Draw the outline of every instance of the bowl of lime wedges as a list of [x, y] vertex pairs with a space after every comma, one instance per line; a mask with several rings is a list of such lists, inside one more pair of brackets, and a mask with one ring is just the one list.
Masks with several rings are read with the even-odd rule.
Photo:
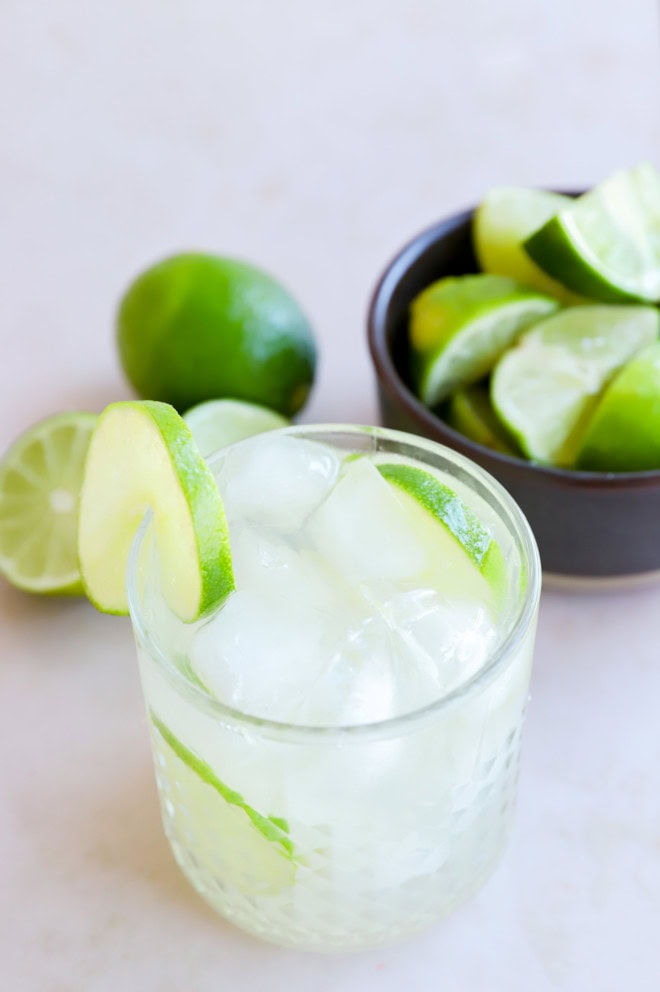
[[645, 164], [615, 173], [585, 193], [562, 193], [512, 187], [491, 190], [476, 207], [444, 219], [418, 234], [392, 260], [377, 283], [368, 312], [368, 339], [377, 382], [383, 424], [420, 434], [450, 446], [482, 465], [508, 489], [525, 513], [535, 533], [545, 574], [585, 580], [640, 578], [660, 571], [660, 180], [660, 172]]

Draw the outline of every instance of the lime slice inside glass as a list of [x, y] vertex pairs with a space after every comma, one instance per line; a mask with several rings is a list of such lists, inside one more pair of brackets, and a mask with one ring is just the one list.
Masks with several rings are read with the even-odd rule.
[[287, 822], [279, 818], [264, 816], [247, 803], [242, 795], [222, 782], [211, 767], [177, 738], [151, 710], [154, 747], [157, 754], [156, 773], [160, 780], [162, 798], [168, 796], [174, 787], [183, 801], [171, 802], [164, 807], [164, 822], [173, 824], [175, 831], [184, 836], [195, 835], [195, 862], [198, 870], [202, 868], [250, 897], [273, 896], [291, 887], [294, 882], [297, 869], [297, 853], [289, 836]]
[[376, 465], [383, 478], [413, 500], [455, 540], [453, 546], [458, 553], [467, 557], [486, 581], [495, 595], [496, 601], [501, 600], [506, 586], [506, 567], [502, 553], [490, 530], [481, 523], [477, 516], [454, 491], [429, 472], [415, 466], [397, 463], [386, 463]]
[[651, 164], [643, 164], [634, 168], [618, 172], [562, 209], [526, 240], [524, 247], [529, 256], [548, 274], [579, 294], [601, 301], [617, 303], [635, 300], [654, 302], [660, 299], [660, 175]]
[[91, 601], [103, 612], [128, 613], [125, 573], [128, 556], [136, 529], [148, 508], [153, 512], [155, 537], [162, 571], [162, 591], [173, 612], [184, 621], [192, 621], [221, 602], [233, 588], [233, 575], [225, 511], [214, 478], [196, 446], [187, 425], [170, 405], [154, 401], [112, 403], [101, 415], [90, 443], [80, 498], [79, 555], [85, 589]]
[[658, 310], [650, 307], [583, 306], [571, 308], [549, 318], [525, 334], [517, 346], [507, 353], [497, 365], [491, 379], [491, 398], [497, 414], [528, 457], [538, 462], [569, 467], [573, 465], [582, 435], [602, 389], [615, 372], [639, 351], [657, 338], [660, 327]]
[[412, 369], [418, 392], [424, 403], [432, 407], [447, 398], [455, 389], [475, 382], [488, 374], [499, 357], [515, 340], [523, 330], [558, 308], [557, 301], [527, 288], [514, 280], [499, 276], [481, 274], [444, 278], [432, 284], [416, 297], [411, 306], [409, 331]]
[[577, 469], [606, 472], [638, 471], [660, 469], [660, 343], [655, 342], [629, 361], [606, 388], [586, 429], [576, 461]]
[[79, 497], [86, 453], [97, 418], [94, 414], [73, 412], [55, 415], [40, 422], [20, 436], [9, 449], [0, 463], [0, 571], [15, 586], [34, 593], [51, 594], [83, 594], [77, 552], [77, 528]]

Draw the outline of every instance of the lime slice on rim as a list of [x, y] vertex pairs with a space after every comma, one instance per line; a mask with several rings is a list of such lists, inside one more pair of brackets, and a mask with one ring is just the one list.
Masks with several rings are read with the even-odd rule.
[[222, 601], [234, 587], [227, 526], [222, 502], [215, 481], [194, 442], [188, 426], [170, 405], [152, 401], [112, 403], [101, 415], [90, 443], [80, 500], [79, 551], [82, 577], [90, 600], [103, 612], [124, 614], [128, 612], [125, 575], [127, 560], [136, 529], [148, 508], [153, 512], [156, 541], [163, 574], [163, 593], [172, 610], [184, 621], [192, 621]]
[[660, 299], [660, 175], [651, 164], [643, 164], [634, 168], [618, 172], [562, 209], [526, 240], [524, 247], [527, 253], [545, 272], [576, 292], [600, 301], [617, 303], [635, 300], [654, 302]]
[[12, 584], [29, 592], [47, 594], [82, 594], [76, 540], [79, 496], [86, 452], [97, 418], [94, 414], [73, 412], [54, 415], [40, 422], [21, 435], [7, 451], [0, 465], [0, 571]]
[[586, 306], [571, 308], [549, 318], [525, 334], [517, 346], [504, 356], [494, 370], [491, 381], [491, 396], [494, 408], [505, 426], [514, 436], [527, 456], [538, 462], [569, 467], [573, 464], [582, 435], [602, 389], [614, 373], [635, 354], [657, 338], [660, 327], [660, 316], [655, 308], [639, 306]]
[[429, 407], [438, 404], [459, 387], [475, 382], [487, 374], [500, 356], [525, 328], [557, 309], [557, 301], [527, 288], [514, 280], [504, 277], [480, 274], [476, 275], [443, 278], [428, 287], [412, 302], [409, 331], [413, 374], [420, 397]]
[[482, 524], [476, 515], [454, 491], [429, 472], [415, 466], [399, 463], [381, 463], [376, 466], [385, 480], [409, 496], [439, 523], [455, 540], [456, 544], [472, 563], [490, 586], [498, 599], [502, 597], [506, 583], [506, 565], [501, 551], [491, 532]]
[[263, 406], [232, 399], [219, 399], [204, 402], [193, 407], [185, 413], [183, 419], [187, 424], [200, 451], [206, 457], [222, 448], [256, 434], [283, 427], [289, 426], [290, 421], [281, 415]]
[[456, 430], [471, 440], [493, 450], [512, 456], [516, 456], [516, 452], [504, 428], [493, 409], [487, 385], [478, 384], [459, 390], [450, 398], [447, 414], [447, 422]]
[[576, 467], [585, 470], [605, 472], [621, 472], [660, 469], [660, 342], [655, 342], [631, 359], [615, 377], [605, 390], [586, 429], [576, 461]]
[[540, 269], [527, 254], [523, 246], [527, 238], [560, 211], [571, 204], [571, 198], [548, 191], [519, 187], [502, 187], [491, 190], [483, 199], [474, 214], [472, 231], [475, 253], [481, 269], [486, 273], [511, 277], [531, 288], [554, 297], [563, 303], [574, 302], [574, 297], [567, 289]]

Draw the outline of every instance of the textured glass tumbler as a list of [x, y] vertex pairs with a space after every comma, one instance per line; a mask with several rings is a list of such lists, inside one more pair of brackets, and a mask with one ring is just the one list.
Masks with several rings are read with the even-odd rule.
[[[288, 725], [238, 712], [204, 692], [185, 661], [185, 628], [161, 608], [150, 520], [144, 520], [134, 544], [128, 574], [129, 600], [152, 739], [164, 828], [179, 866], [201, 896], [228, 920], [259, 937], [282, 945], [325, 951], [351, 950], [397, 940], [442, 918], [478, 890], [500, 860], [510, 829], [516, 791], [521, 733], [527, 698], [540, 589], [540, 567], [535, 542], [523, 515], [505, 490], [480, 468], [455, 452], [424, 439], [391, 430], [342, 426], [288, 428], [288, 435], [319, 441], [341, 452], [388, 452], [440, 473], [493, 533], [502, 550], [508, 573], [498, 644], [476, 674], [447, 695], [414, 712], [375, 723], [336, 727]], [[221, 452], [209, 459], [212, 470], [219, 471], [226, 453]]]

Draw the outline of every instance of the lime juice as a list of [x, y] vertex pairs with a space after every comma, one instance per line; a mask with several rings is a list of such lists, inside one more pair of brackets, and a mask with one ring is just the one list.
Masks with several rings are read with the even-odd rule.
[[240, 442], [208, 459], [226, 514], [234, 587], [217, 607], [186, 623], [173, 610], [153, 519], [146, 517], [135, 540], [128, 567], [128, 594], [152, 739], [164, 827], [180, 867], [198, 892], [227, 919], [259, 937], [285, 945], [318, 950], [350, 950], [398, 939], [441, 918], [474, 893], [496, 866], [508, 836], [515, 794], [521, 731], [527, 698], [541, 573], [535, 543], [523, 516], [506, 492], [477, 466], [432, 442], [388, 430], [340, 426], [278, 429]]

